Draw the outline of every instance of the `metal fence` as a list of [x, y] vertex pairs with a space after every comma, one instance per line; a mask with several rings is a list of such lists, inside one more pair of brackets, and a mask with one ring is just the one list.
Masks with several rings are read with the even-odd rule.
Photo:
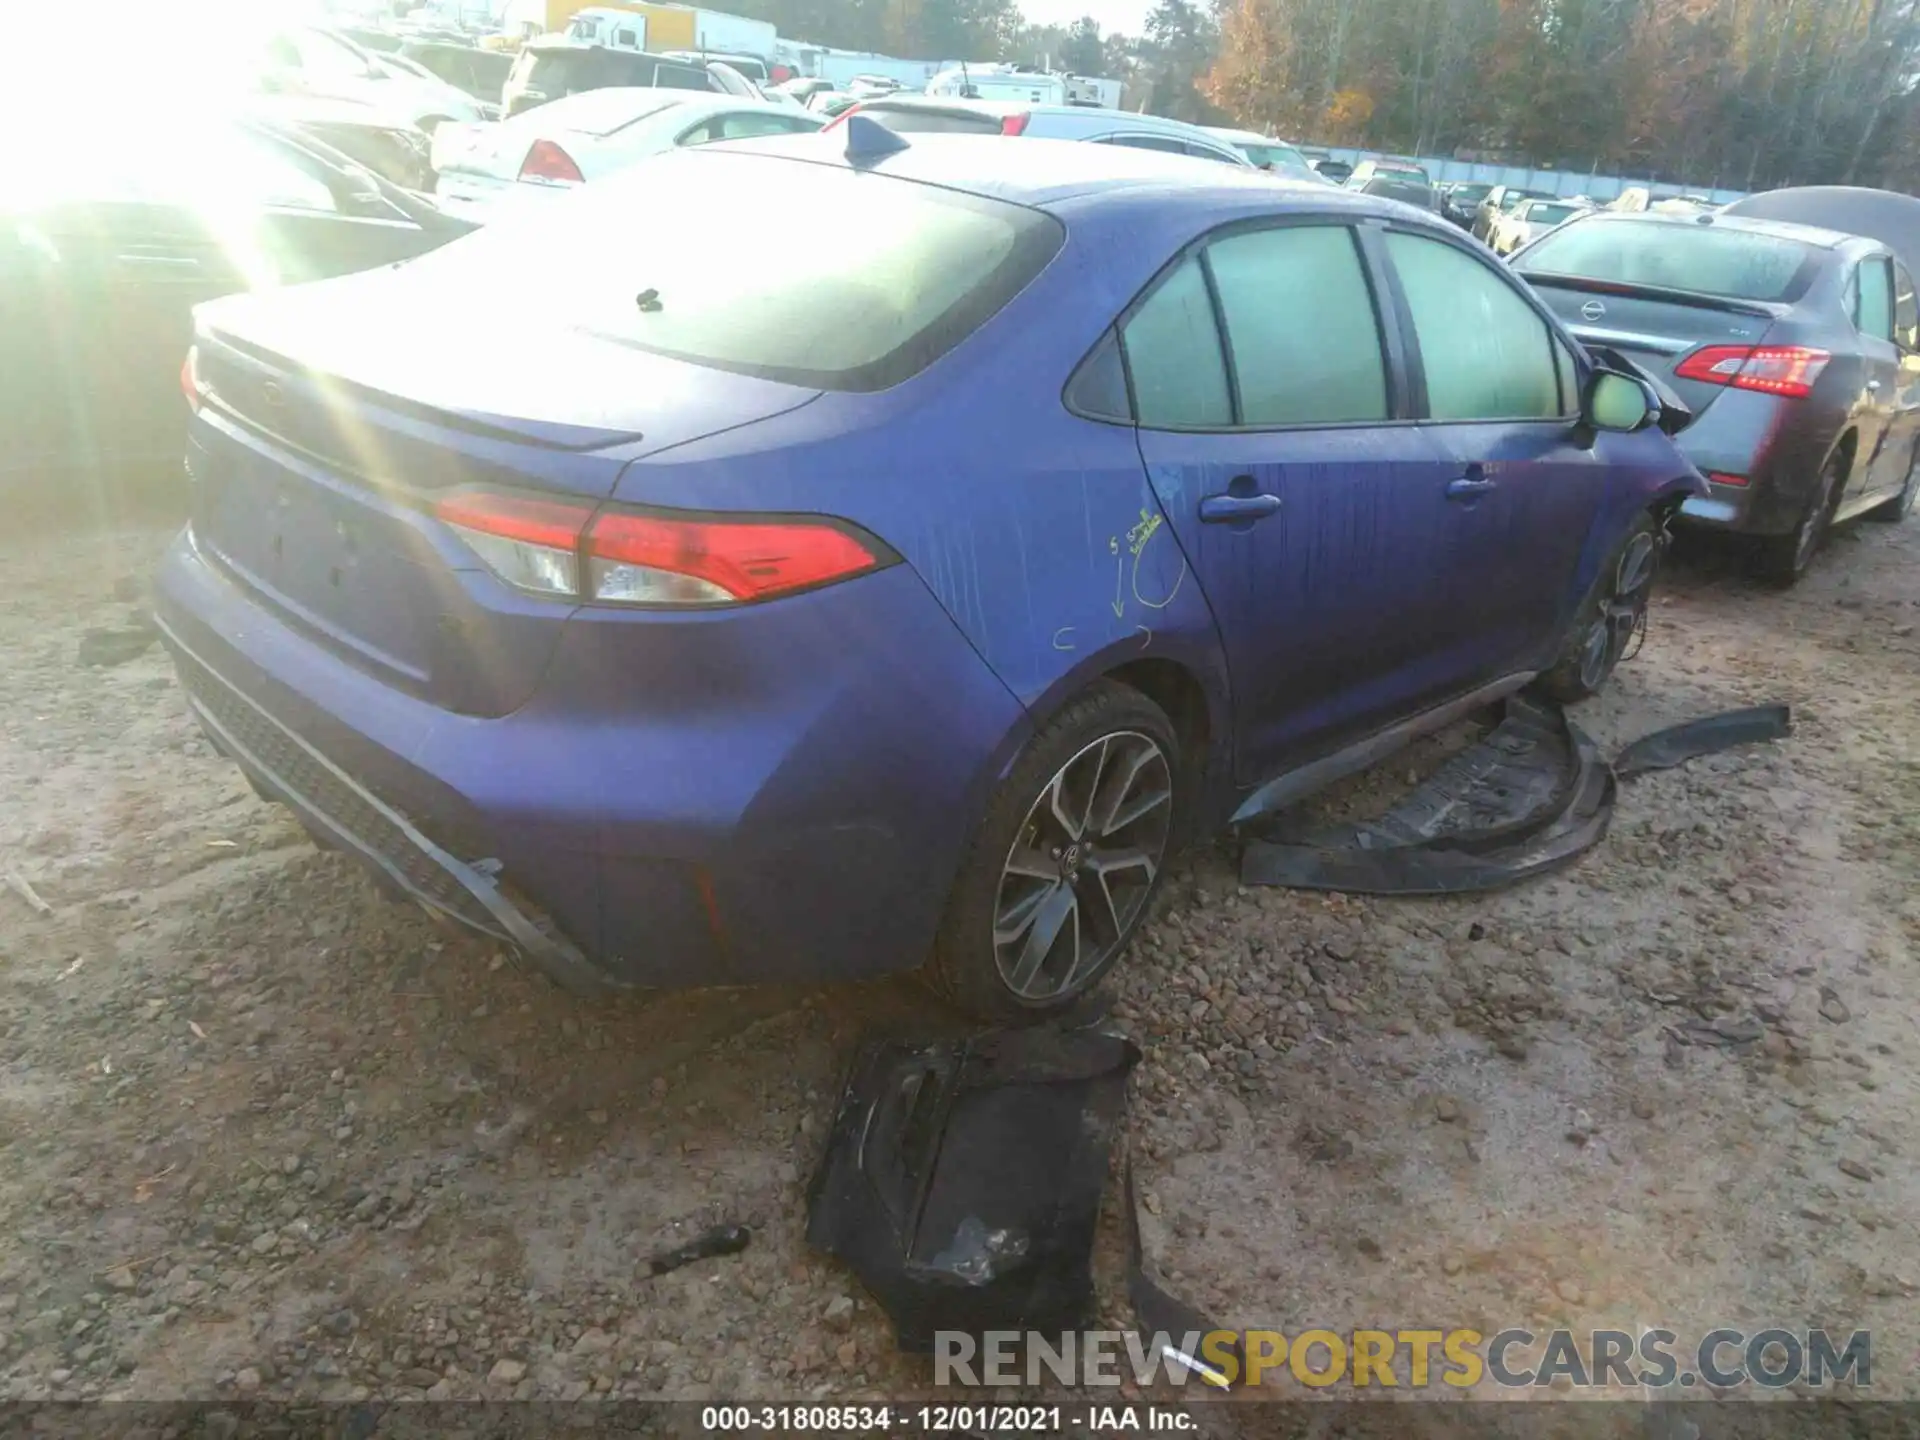
[[[1437, 157], [1408, 157], [1424, 168], [1435, 183], [1468, 182], [1518, 186], [1562, 196], [1585, 195], [1597, 201], [1609, 201], [1629, 187], [1648, 187], [1654, 200], [1682, 194], [1700, 194], [1721, 205], [1744, 197], [1749, 191], [1679, 184], [1605, 174], [1477, 163]], [[1363, 160], [1388, 158], [1381, 152], [1330, 146], [1311, 146], [1355, 166]]]

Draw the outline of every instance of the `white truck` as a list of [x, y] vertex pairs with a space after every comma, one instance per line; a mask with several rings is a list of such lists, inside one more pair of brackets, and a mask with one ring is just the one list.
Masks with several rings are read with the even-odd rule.
[[909, 60], [874, 53], [842, 50], [800, 41], [781, 40], [774, 46], [774, 58], [800, 76], [827, 79], [838, 90], [848, 90], [857, 77], [878, 76], [896, 81], [907, 90], [921, 91], [932, 77], [953, 62]]

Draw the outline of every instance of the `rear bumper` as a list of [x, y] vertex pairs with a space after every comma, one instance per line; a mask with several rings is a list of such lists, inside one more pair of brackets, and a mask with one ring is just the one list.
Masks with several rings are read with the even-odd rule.
[[516, 712], [493, 718], [452, 713], [384, 682], [253, 599], [184, 531], [156, 576], [156, 615], [196, 715], [263, 792], [288, 804], [313, 834], [359, 859], [383, 887], [524, 953], [573, 990], [853, 979], [923, 963], [999, 759], [1026, 729], [1024, 713], [906, 566], [760, 608], [675, 619], [607, 611], [565, 623], [540, 690]]
[[591, 966], [574, 944], [506, 897], [492, 874], [458, 860], [215, 671], [161, 619], [160, 630], [179, 673], [190, 709], [216, 747], [239, 765], [259, 792], [291, 809], [317, 841], [352, 854], [399, 896], [414, 900], [431, 913], [518, 948], [563, 987], [577, 994], [598, 994], [610, 988], [607, 975]]
[[[1676, 439], [1681, 452], [1710, 480], [1711, 494], [1686, 501], [1679, 517], [1687, 525], [1753, 535], [1780, 535], [1793, 531], [1814, 493], [1822, 465], [1844, 429], [1845, 419], [1810, 402], [1786, 400], [1746, 391], [1729, 390], [1719, 396], [1700, 418]], [[1744, 476], [1744, 486], [1715, 481], [1714, 475]]]

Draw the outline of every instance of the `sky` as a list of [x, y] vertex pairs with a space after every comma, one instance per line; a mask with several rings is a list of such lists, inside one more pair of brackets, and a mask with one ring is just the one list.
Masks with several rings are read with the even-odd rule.
[[1154, 0], [1018, 0], [1019, 7], [1028, 21], [1035, 24], [1068, 24], [1084, 15], [1091, 15], [1100, 23], [1103, 34], [1117, 32], [1137, 36], [1143, 32], [1145, 16], [1152, 9]]

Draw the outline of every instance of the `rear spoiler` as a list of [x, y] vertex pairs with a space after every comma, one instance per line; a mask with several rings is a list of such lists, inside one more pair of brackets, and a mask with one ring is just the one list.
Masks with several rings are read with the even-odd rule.
[[1532, 270], [1517, 266], [1516, 270], [1530, 285], [1606, 295], [1626, 296], [1770, 319], [1778, 319], [1790, 312], [1788, 305], [1718, 296], [1686, 290], [1651, 285], [1633, 284]]

